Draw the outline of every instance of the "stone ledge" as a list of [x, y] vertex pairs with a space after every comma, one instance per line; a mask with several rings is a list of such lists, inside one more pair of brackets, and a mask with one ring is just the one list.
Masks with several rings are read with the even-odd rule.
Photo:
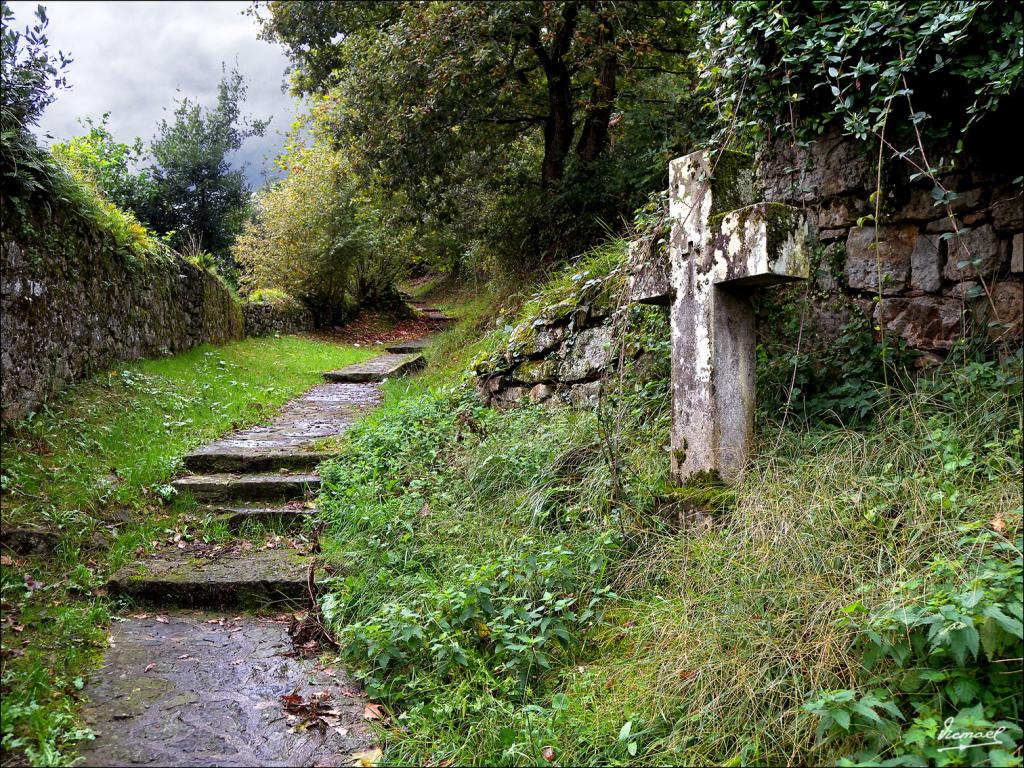
[[149, 604], [187, 607], [198, 606], [228, 606], [244, 608], [256, 608], [283, 603], [290, 604], [305, 604], [308, 600], [307, 573], [310, 559], [298, 551], [283, 550], [251, 550], [238, 555], [178, 552], [159, 554], [122, 568], [112, 575], [106, 587], [113, 594]]

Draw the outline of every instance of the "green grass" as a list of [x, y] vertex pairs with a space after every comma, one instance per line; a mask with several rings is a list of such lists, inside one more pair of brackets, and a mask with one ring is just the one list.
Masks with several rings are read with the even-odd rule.
[[[701, 520], [686, 520], [668, 474], [666, 381], [627, 380], [623, 397], [594, 413], [524, 406], [501, 414], [479, 406], [461, 380], [474, 326], [466, 320], [434, 345], [457, 353], [449, 370], [435, 357], [432, 385], [393, 382], [382, 407], [345, 436], [336, 461], [323, 467], [325, 486], [319, 505], [329, 525], [323, 547], [340, 572], [322, 606], [342, 644], [342, 659], [394, 713], [393, 725], [382, 730], [387, 763], [525, 765], [554, 764], [819, 764], [933, 759], [948, 765], [1012, 762], [1023, 703], [1012, 682], [1021, 675], [1020, 586], [1021, 540], [1022, 405], [1019, 361], [962, 365], [922, 379], [906, 393], [877, 393], [876, 414], [861, 431], [801, 424], [781, 431], [769, 420], [753, 463], [727, 503], [712, 505]], [[1009, 722], [1004, 750], [935, 753], [937, 727], [950, 715], [972, 723]], [[971, 652], [969, 631], [984, 638]], [[869, 663], [876, 644], [884, 658]]]
[[228, 430], [264, 420], [279, 404], [321, 381], [319, 373], [370, 357], [370, 351], [292, 336], [250, 339], [216, 348], [206, 345], [176, 356], [116, 366], [75, 387], [57, 401], [5, 433], [2, 507], [4, 524], [41, 521], [62, 529], [79, 528], [99, 511], [119, 506], [136, 507], [151, 504], [178, 467], [180, 457], [192, 448]]
[[223, 527], [196, 513], [192, 500], [174, 498], [167, 484], [178, 469], [184, 452], [228, 430], [267, 420], [281, 403], [321, 381], [320, 372], [368, 358], [372, 351], [292, 336], [251, 339], [218, 347], [203, 346], [173, 357], [117, 365], [74, 387], [32, 417], [4, 432], [1, 503], [3, 526], [28, 526], [58, 533], [61, 542], [51, 557], [17, 557], [6, 553], [0, 575], [4, 620], [2, 624], [2, 729], [4, 758], [19, 750], [34, 764], [67, 764], [73, 753], [75, 741], [87, 734], [77, 722], [77, 698], [91, 666], [97, 663], [105, 645], [112, 605], [100, 590], [108, 574], [156, 541], [179, 535], [186, 539], [219, 540], [229, 535]]

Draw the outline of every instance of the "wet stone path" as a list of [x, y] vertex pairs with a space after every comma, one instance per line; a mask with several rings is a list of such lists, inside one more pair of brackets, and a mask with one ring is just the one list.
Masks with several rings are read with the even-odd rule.
[[[367, 700], [343, 670], [325, 669], [296, 651], [289, 633], [290, 612], [307, 608], [316, 574], [309, 554], [296, 549], [257, 549], [243, 539], [227, 545], [190, 547], [160, 552], [124, 567], [110, 578], [107, 590], [130, 600], [133, 608], [113, 625], [102, 666], [87, 682], [85, 719], [97, 738], [82, 745], [83, 766], [318, 766], [354, 764], [353, 754], [373, 748], [374, 738], [363, 716]], [[192, 474], [174, 481], [174, 486], [235, 527], [250, 519], [288, 528], [309, 520], [310, 503], [319, 488], [317, 440], [342, 433], [380, 400], [379, 380], [421, 368], [422, 358], [415, 352], [402, 352], [330, 373], [334, 378], [287, 404], [270, 425], [247, 428], [213, 442], [185, 456], [185, 466]]]

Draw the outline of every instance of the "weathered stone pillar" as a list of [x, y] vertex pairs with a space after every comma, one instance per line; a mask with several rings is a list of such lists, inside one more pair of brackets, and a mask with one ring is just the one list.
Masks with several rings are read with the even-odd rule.
[[754, 317], [749, 298], [752, 288], [808, 277], [809, 269], [804, 247], [806, 227], [801, 215], [790, 207], [774, 204], [746, 205], [754, 195], [749, 162], [734, 154], [725, 154], [714, 164], [709, 153], [700, 152], [677, 159], [670, 164], [670, 213], [673, 223], [670, 250], [673, 296], [671, 308], [673, 372], [672, 470], [680, 482], [709, 478], [734, 479], [743, 468], [753, 437], [755, 373]]

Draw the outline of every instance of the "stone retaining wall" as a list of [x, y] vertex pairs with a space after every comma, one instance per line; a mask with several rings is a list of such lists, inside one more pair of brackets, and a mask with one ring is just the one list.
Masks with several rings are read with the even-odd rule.
[[289, 334], [312, 330], [315, 324], [312, 314], [301, 302], [293, 301], [259, 302], [243, 302], [242, 308], [246, 336], [261, 336], [280, 333]]
[[[967, 327], [982, 331], [1010, 348], [1020, 345], [1024, 299], [1024, 209], [1021, 188], [1011, 180], [1021, 172], [1019, 159], [1008, 158], [1004, 168], [983, 167], [968, 156], [960, 159], [960, 169], [939, 179], [958, 196], [950, 204], [954, 217], [948, 216], [944, 205], [936, 205], [928, 179], [910, 180], [911, 167], [901, 160], [883, 165], [881, 223], [877, 230], [871, 219], [861, 220], [875, 213], [870, 197], [878, 182], [877, 149], [834, 133], [797, 151], [783, 141], [761, 153], [755, 165], [766, 199], [806, 208], [814, 236], [831, 257], [815, 279], [819, 295], [811, 330], [825, 342], [858, 308], [872, 319], [872, 325], [884, 324], [888, 335], [902, 337], [908, 346], [923, 353], [922, 363], [939, 361]], [[876, 301], [880, 265], [882, 302]]]
[[[791, 204], [807, 212], [814, 249], [823, 257], [812, 288], [811, 316], [806, 319], [803, 336], [804, 349], [827, 347], [859, 311], [872, 320], [873, 327], [883, 321], [889, 338], [898, 336], [919, 353], [918, 364], [923, 367], [939, 362], [964, 331], [986, 334], [1008, 351], [1020, 347], [1024, 302], [1024, 201], [1012, 181], [1022, 171], [1010, 165], [993, 171], [970, 165], [941, 181], [959, 195], [951, 204], [955, 222], [933, 200], [930, 181], [911, 182], [906, 166], [886, 165], [880, 228], [858, 219], [874, 212], [870, 197], [876, 185], [877, 167], [866, 145], [834, 134], [795, 152], [782, 143], [764, 152], [755, 161], [757, 195], [763, 200]], [[513, 329], [506, 349], [477, 364], [477, 391], [484, 401], [501, 406], [523, 401], [562, 401], [581, 406], [594, 403], [603, 377], [617, 366], [619, 344], [612, 334], [615, 275], [594, 282], [582, 275], [580, 284], [592, 282], [599, 287], [564, 299]], [[667, 306], [672, 289], [667, 244], [670, 229], [667, 222], [631, 243], [623, 272], [629, 276], [629, 300]], [[878, 265], [882, 276], [882, 300], [878, 302]]]
[[75, 381], [117, 361], [180, 352], [204, 342], [221, 343], [244, 336], [243, 316], [237, 300], [220, 280], [177, 255], [154, 255], [146, 259], [127, 260], [117, 249], [110, 235], [89, 227], [48, 220], [16, 231], [16, 217], [5, 216], [2, 238], [2, 273], [0, 280], [0, 359], [2, 374], [0, 405], [4, 421], [20, 418]]

